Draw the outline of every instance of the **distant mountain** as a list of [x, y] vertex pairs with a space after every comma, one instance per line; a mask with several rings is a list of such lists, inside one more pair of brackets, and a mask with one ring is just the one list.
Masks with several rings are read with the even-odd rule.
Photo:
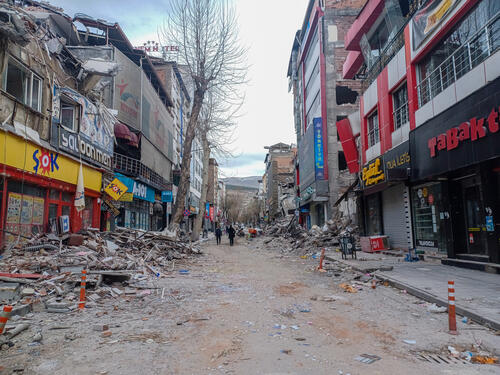
[[222, 179], [226, 185], [229, 189], [232, 187], [238, 188], [253, 189], [257, 190], [259, 186], [259, 182], [258, 181], [263, 177], [259, 176], [251, 176], [247, 177], [230, 177]]

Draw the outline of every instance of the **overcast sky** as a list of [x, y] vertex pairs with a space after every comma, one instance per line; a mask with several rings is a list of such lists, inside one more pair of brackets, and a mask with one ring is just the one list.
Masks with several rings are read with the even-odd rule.
[[[295, 31], [301, 26], [308, 0], [235, 0], [239, 17], [241, 42], [249, 48], [248, 59], [250, 66], [249, 77], [250, 81], [244, 90], [246, 97], [235, 134], [235, 141], [232, 146], [237, 157], [228, 161], [220, 161], [223, 165], [223, 174], [227, 176], [241, 176], [262, 175], [264, 170], [265, 146], [280, 142], [289, 143], [295, 142], [293, 119], [292, 95], [288, 93], [287, 68]], [[157, 40], [157, 28], [163, 21], [163, 16], [168, 10], [169, 0], [87, 0], [83, 1], [67, 0], [50, 0], [50, 3], [64, 8], [66, 13], [72, 16], [76, 13], [84, 13], [97, 18], [119, 23], [133, 45], [139, 45], [148, 40]]]

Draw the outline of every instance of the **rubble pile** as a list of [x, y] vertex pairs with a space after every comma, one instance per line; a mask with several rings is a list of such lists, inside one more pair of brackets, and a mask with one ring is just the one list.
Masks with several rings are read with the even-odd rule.
[[266, 245], [280, 247], [282, 252], [304, 253], [309, 251], [313, 248], [328, 247], [339, 247], [339, 241], [338, 237], [346, 231], [352, 233], [355, 239], [356, 243], [359, 243], [359, 237], [357, 234], [357, 227], [353, 225], [348, 219], [337, 218], [330, 220], [321, 228], [315, 225], [308, 231], [299, 224], [295, 216], [289, 216], [277, 220], [266, 227], [264, 233], [271, 238], [265, 241]]
[[123, 294], [134, 295], [152, 288], [152, 282], [170, 270], [176, 261], [180, 262], [189, 255], [202, 253], [196, 245], [185, 243], [161, 233], [118, 228], [115, 232], [100, 233], [96, 230], [90, 230], [82, 234], [70, 234], [59, 237], [53, 234], [43, 234], [23, 243], [19, 243], [5, 252], [0, 260], [0, 304], [14, 305], [15, 309], [34, 310], [53, 312], [66, 312], [76, 309], [78, 303], [82, 270], [87, 270], [87, 298], [90, 305], [106, 297], [115, 297]]

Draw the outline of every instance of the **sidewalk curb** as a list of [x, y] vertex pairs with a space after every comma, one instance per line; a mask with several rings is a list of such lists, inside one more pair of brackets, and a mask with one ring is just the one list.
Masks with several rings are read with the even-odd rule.
[[[439, 306], [448, 307], [448, 301], [438, 297], [432, 294], [418, 288], [409, 285], [394, 279], [384, 274], [374, 274], [375, 277], [383, 282], [387, 281], [392, 286], [398, 289], [406, 290], [408, 293], [428, 302], [433, 303]], [[500, 330], [500, 322], [489, 319], [460, 306], [456, 304], [456, 312], [458, 315], [465, 316], [480, 324], [496, 330]]]
[[[387, 281], [392, 286], [398, 289], [405, 290], [410, 294], [428, 302], [433, 303], [439, 306], [448, 307], [448, 301], [423, 290], [409, 285], [390, 277], [383, 273], [375, 273], [374, 277], [383, 282]], [[495, 321], [477, 314], [456, 304], [456, 312], [458, 315], [465, 316], [475, 322], [496, 330], [500, 330], [500, 321]], [[338, 262], [350, 267], [356, 271], [364, 273], [368, 272], [367, 269], [360, 268], [326, 255], [325, 259], [334, 262]], [[375, 268], [372, 272], [374, 272], [379, 268]]]

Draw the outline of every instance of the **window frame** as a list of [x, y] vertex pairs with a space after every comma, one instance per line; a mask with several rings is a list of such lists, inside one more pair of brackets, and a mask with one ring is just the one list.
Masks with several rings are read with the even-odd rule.
[[[391, 93], [392, 97], [392, 112], [394, 124], [394, 128], [393, 131], [400, 129], [403, 125], [409, 122], [409, 110], [408, 93], [407, 82], [406, 80], [402, 83]], [[399, 107], [396, 107], [396, 101], [399, 101], [400, 97], [397, 95], [402, 92], [406, 93], [405, 94], [405, 100], [403, 104], [399, 103]]]
[[[6, 65], [3, 74], [2, 90], [6, 93], [11, 96], [24, 105], [40, 113], [42, 108], [43, 98], [43, 78], [24, 65], [23, 63], [11, 56], [8, 56]], [[8, 91], [7, 84], [8, 80], [7, 79], [9, 72], [9, 67], [14, 66], [22, 72], [26, 77], [26, 82], [23, 83], [23, 98], [21, 99], [12, 93]], [[35, 107], [33, 103], [33, 84], [35, 80], [39, 82], [37, 93], [38, 95], [38, 101]]]
[[[370, 113], [367, 117], [367, 132], [368, 148], [370, 148], [374, 146], [380, 142], [380, 131], [379, 126], [378, 111], [376, 108], [374, 111]], [[376, 126], [373, 126], [373, 129], [370, 128], [370, 120], [376, 118]], [[370, 140], [373, 138], [373, 141]]]
[[[79, 133], [81, 114], [81, 106], [65, 96], [61, 96], [60, 100], [60, 104], [59, 123], [64, 129], [73, 133]], [[62, 122], [62, 118], [63, 108], [64, 106], [73, 108], [73, 124], [72, 128], [70, 128]]]

